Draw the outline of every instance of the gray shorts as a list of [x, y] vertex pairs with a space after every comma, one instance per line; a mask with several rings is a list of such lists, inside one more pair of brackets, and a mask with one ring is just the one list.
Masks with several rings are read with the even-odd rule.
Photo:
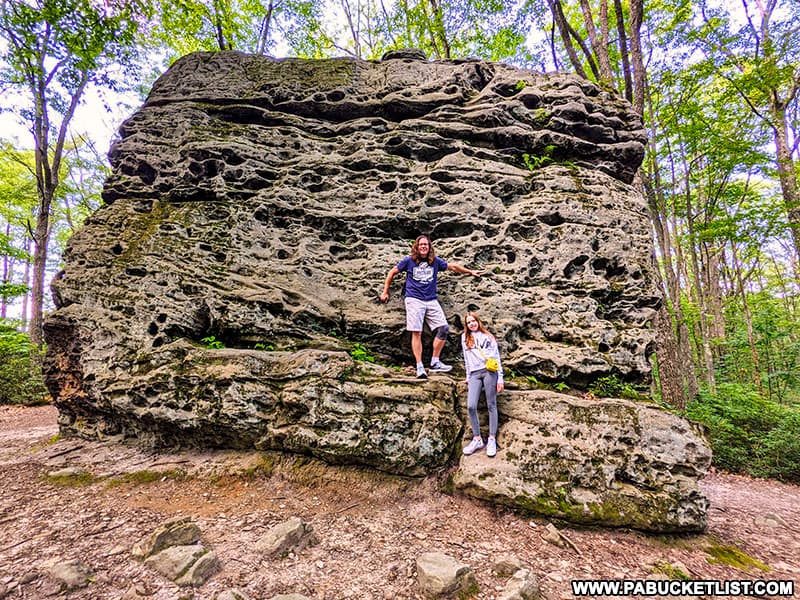
[[425, 301], [414, 298], [405, 297], [405, 302], [407, 325], [406, 330], [414, 332], [421, 332], [423, 329], [423, 324], [426, 322], [431, 330], [447, 325], [447, 320], [444, 312], [438, 300]]

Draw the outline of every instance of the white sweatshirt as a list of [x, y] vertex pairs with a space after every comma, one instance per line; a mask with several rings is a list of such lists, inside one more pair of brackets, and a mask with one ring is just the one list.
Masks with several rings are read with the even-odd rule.
[[485, 369], [485, 365], [486, 359], [491, 358], [497, 359], [499, 365], [498, 374], [498, 383], [504, 383], [504, 375], [497, 342], [493, 336], [477, 331], [472, 334], [475, 345], [469, 349], [466, 348], [466, 333], [462, 333], [461, 342], [467, 378], [469, 377], [471, 373], [480, 369]]

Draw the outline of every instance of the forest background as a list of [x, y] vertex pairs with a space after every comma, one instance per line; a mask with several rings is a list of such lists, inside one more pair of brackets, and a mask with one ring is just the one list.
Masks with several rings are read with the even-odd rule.
[[[627, 98], [642, 116], [650, 139], [637, 181], [648, 204], [665, 302], [654, 323], [658, 337], [654, 383], [646, 395], [665, 406], [708, 425], [717, 468], [800, 483], [800, 193], [798, 183], [800, 109], [800, 1], [789, 0], [318, 0], [0, 0], [0, 122], [17, 124], [24, 135], [0, 134], [0, 404], [48, 402], [41, 376], [42, 318], [52, 307], [46, 285], [60, 267], [62, 250], [69, 236], [102, 202], [99, 191], [109, 170], [106, 139], [79, 117], [82, 111], [118, 126], [144, 99], [155, 78], [177, 58], [192, 51], [236, 50], [273, 56], [379, 58], [388, 50], [415, 46], [434, 59], [478, 57], [542, 71], [569, 70]], [[614, 376], [597, 381], [589, 392], [598, 396], [639, 397], [642, 392]], [[529, 158], [529, 169], [549, 164], [547, 155]]]

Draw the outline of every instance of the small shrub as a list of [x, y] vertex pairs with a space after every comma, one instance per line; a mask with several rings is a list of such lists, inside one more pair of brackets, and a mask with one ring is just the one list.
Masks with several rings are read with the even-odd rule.
[[528, 170], [533, 171], [553, 163], [554, 161], [552, 156], [556, 148], [555, 145], [547, 145], [540, 156], [533, 155], [526, 153], [521, 154], [521, 158]]
[[613, 398], [621, 398], [633, 400], [639, 400], [643, 398], [641, 394], [630, 384], [622, 381], [614, 374], [599, 378], [589, 386], [589, 391], [598, 397]]
[[223, 343], [219, 340], [218, 340], [212, 335], [201, 339], [201, 341], [205, 346], [205, 348], [210, 349], [221, 349], [225, 347]]
[[5, 323], [0, 323], [0, 404], [13, 404], [34, 405], [48, 403], [48, 395], [43, 380], [41, 366], [43, 358], [43, 353], [30, 344], [28, 334], [17, 331], [12, 325]]
[[740, 384], [724, 383], [718, 385], [717, 394], [713, 396], [705, 390], [701, 391], [699, 399], [687, 405], [686, 416], [708, 426], [714, 465], [721, 470], [765, 478], [772, 478], [795, 483], [800, 482], [800, 437], [797, 433], [800, 429], [800, 410], [797, 406], [777, 404], [763, 397], [755, 390]]
[[376, 359], [369, 351], [366, 347], [361, 344], [356, 342], [350, 352], [350, 355], [354, 360], [367, 362], [371, 363], [375, 363]]

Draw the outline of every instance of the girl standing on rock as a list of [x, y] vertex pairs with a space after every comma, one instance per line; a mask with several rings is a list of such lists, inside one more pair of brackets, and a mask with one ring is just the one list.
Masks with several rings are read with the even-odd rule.
[[477, 414], [477, 408], [481, 390], [484, 389], [489, 415], [489, 435], [486, 446], [487, 456], [494, 457], [497, 451], [496, 436], [498, 427], [497, 394], [504, 390], [504, 380], [498, 345], [495, 338], [487, 329], [476, 312], [467, 312], [464, 318], [465, 328], [461, 338], [468, 388], [467, 404], [470, 423], [473, 433], [473, 439], [462, 451], [467, 456], [484, 446]]

